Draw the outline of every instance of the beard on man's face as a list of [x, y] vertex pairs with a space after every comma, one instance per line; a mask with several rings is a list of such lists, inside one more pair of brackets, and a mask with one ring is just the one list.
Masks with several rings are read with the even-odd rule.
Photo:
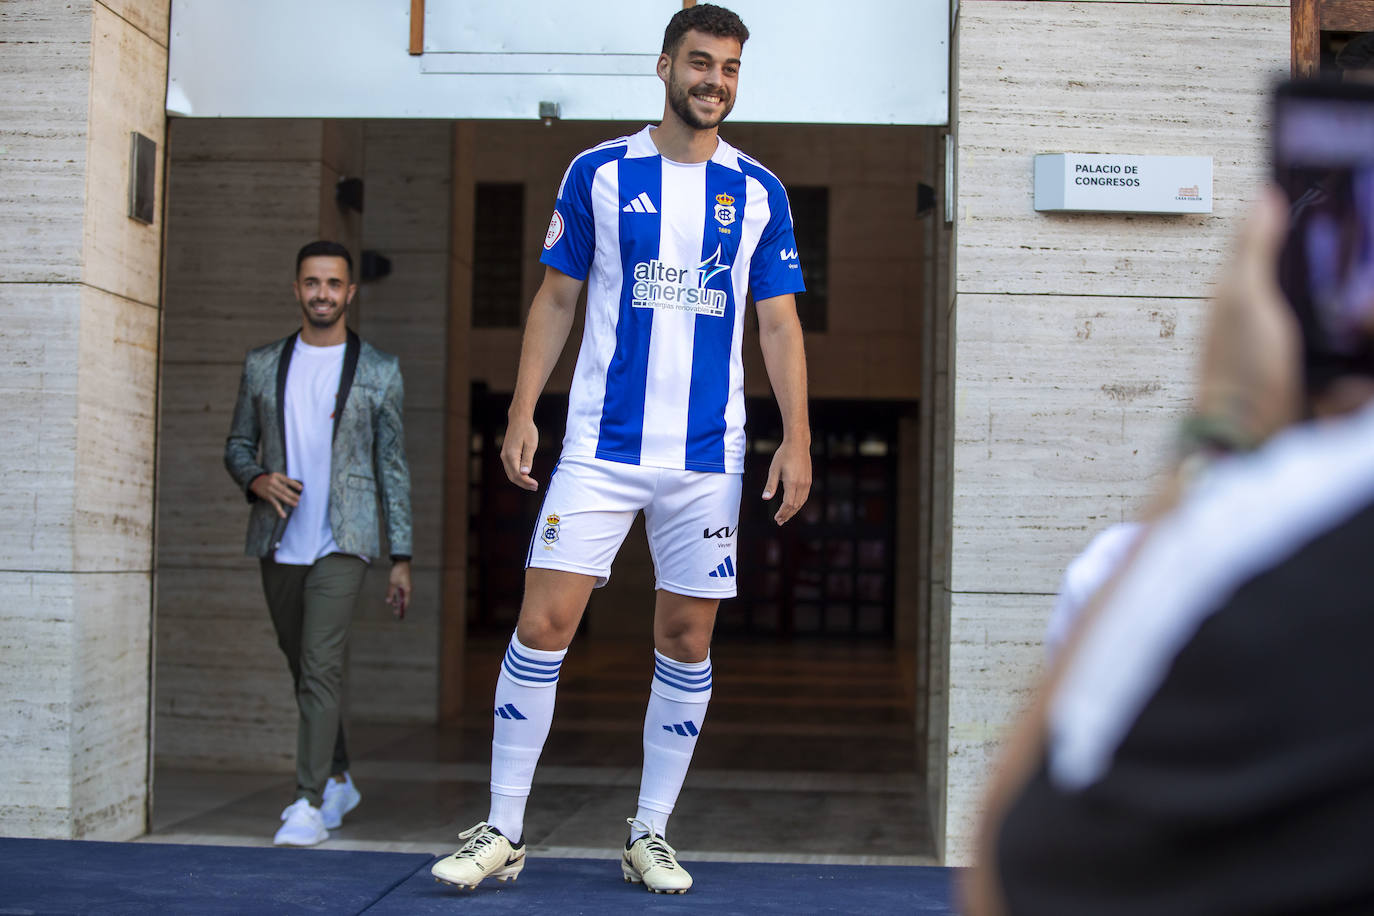
[[667, 96], [670, 109], [686, 124], [696, 130], [707, 130], [718, 126], [733, 109], [733, 99], [724, 87], [715, 87], [722, 99], [722, 104], [718, 113], [712, 118], [705, 118], [692, 108], [690, 92], [684, 84], [678, 79], [674, 70], [670, 70]]
[[336, 311], [328, 312], [321, 314], [312, 307], [316, 304], [334, 305], [329, 300], [318, 299], [301, 303], [303, 314], [312, 327], [323, 329], [331, 328], [343, 319], [347, 309], [341, 305]]

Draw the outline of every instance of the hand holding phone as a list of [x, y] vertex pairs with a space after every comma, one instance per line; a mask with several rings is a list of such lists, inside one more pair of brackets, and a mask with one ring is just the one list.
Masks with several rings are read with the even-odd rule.
[[1309, 397], [1319, 396], [1336, 382], [1353, 377], [1374, 379], [1374, 85], [1324, 81], [1300, 81], [1282, 84], [1274, 95], [1274, 164], [1276, 180], [1288, 198], [1288, 235], [1279, 259], [1279, 283], [1297, 318], [1302, 333], [1304, 376]]

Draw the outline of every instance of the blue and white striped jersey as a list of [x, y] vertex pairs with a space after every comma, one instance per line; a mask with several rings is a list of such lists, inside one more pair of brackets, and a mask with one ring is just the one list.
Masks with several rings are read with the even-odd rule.
[[743, 471], [745, 417], [741, 349], [746, 294], [751, 288], [757, 300], [804, 290], [785, 189], [771, 172], [721, 139], [710, 161], [683, 165], [659, 155], [647, 127], [636, 134], [603, 143], [576, 156], [565, 174], [540, 261], [588, 284], [585, 329], [571, 390], [563, 454], [665, 468], [738, 473]]

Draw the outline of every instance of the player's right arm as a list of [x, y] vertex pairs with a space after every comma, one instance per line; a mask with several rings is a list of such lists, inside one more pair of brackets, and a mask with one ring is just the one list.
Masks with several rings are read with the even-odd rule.
[[553, 267], [546, 266], [545, 277], [531, 304], [523, 337], [515, 388], [508, 414], [508, 424], [501, 452], [502, 463], [509, 480], [524, 489], [536, 491], [539, 484], [530, 474], [539, 437], [533, 416], [535, 405], [565, 345], [575, 317], [576, 306], [584, 281], [568, 275]]

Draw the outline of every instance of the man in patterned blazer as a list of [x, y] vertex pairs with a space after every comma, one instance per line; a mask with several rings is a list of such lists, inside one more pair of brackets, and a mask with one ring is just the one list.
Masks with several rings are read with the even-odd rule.
[[411, 527], [410, 482], [402, 424], [403, 385], [397, 358], [371, 347], [345, 326], [345, 312], [356, 293], [349, 250], [334, 242], [316, 240], [299, 251], [294, 291], [303, 315], [300, 331], [247, 353], [224, 460], [227, 469], [252, 504], [245, 553], [260, 559], [263, 587], [278, 640], [292, 673], [299, 712], [296, 801], [284, 810], [274, 843], [307, 847], [322, 842], [361, 798], [351, 779], [341, 716], [344, 666], [352, 611], [370, 561], [380, 556], [378, 505], [382, 512], [391, 565], [387, 603], [401, 619], [411, 598]]

